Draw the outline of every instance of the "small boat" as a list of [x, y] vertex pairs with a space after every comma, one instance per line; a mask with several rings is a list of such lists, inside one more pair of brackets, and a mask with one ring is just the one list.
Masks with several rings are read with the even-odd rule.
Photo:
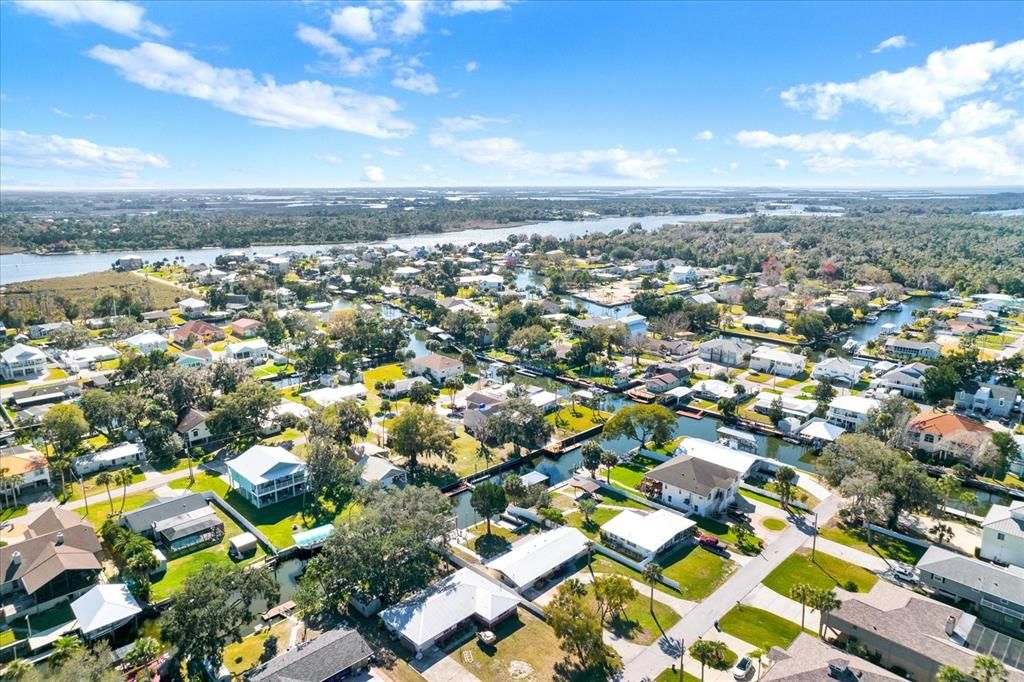
[[870, 313], [865, 315], [863, 319], [870, 323], [875, 323], [879, 321], [879, 316], [875, 313]]

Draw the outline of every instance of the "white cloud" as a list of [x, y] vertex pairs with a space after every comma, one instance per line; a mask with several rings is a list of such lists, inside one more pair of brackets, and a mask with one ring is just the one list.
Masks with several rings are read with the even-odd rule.
[[452, 0], [449, 5], [449, 11], [454, 14], [498, 11], [510, 9], [510, 4], [504, 0]]
[[620, 148], [558, 152], [537, 152], [525, 148], [520, 141], [506, 137], [493, 137], [468, 140], [458, 139], [449, 132], [436, 131], [430, 135], [430, 141], [433, 146], [443, 149], [467, 161], [491, 167], [499, 167], [534, 175], [565, 175], [594, 176], [607, 178], [653, 180], [662, 175], [671, 155], [664, 150], [650, 150], [635, 152]]
[[0, 146], [3, 165], [15, 167], [52, 168], [70, 171], [109, 174], [132, 175], [145, 168], [163, 168], [168, 166], [167, 160], [161, 155], [129, 147], [116, 147], [101, 145], [82, 138], [70, 138], [57, 135], [39, 135], [17, 130], [0, 129]]
[[395, 76], [391, 83], [395, 86], [410, 91], [428, 95], [438, 94], [439, 90], [433, 75], [426, 73], [417, 72], [414, 68], [407, 66], [398, 68]]
[[401, 149], [389, 147], [384, 147], [380, 149], [380, 153], [385, 154], [383, 155], [394, 157], [399, 157], [403, 156], [403, 152]]
[[72, 118], [71, 114], [57, 107], [52, 107], [51, 112], [61, 117], [66, 118]]
[[729, 164], [729, 170], [734, 171], [738, 169], [740, 164], [739, 163], [734, 161]]
[[714, 136], [712, 130], [705, 130], [694, 136], [696, 140], [704, 141], [708, 141], [712, 140]]
[[812, 111], [817, 119], [832, 119], [839, 113], [844, 103], [859, 102], [900, 122], [915, 123], [923, 119], [940, 117], [945, 114], [947, 102], [998, 86], [1004, 77], [1008, 79], [1024, 72], [1024, 39], [998, 47], [991, 41], [965, 45], [952, 49], [936, 51], [929, 55], [924, 66], [915, 66], [898, 72], [880, 71], [857, 81], [802, 84], [786, 89], [780, 96], [788, 106]]
[[384, 181], [384, 171], [381, 166], [367, 165], [363, 167], [363, 181], [377, 183]]
[[45, 17], [52, 23], [60, 26], [83, 23], [91, 23], [114, 32], [136, 38], [147, 36], [163, 37], [167, 35], [167, 30], [145, 19], [145, 8], [132, 3], [114, 0], [17, 0], [17, 6], [24, 11]]
[[322, 162], [330, 164], [335, 165], [342, 163], [342, 159], [334, 154], [326, 153], [316, 153], [312, 155], [314, 159]]
[[152, 90], [177, 94], [205, 101], [220, 109], [244, 116], [259, 125], [286, 128], [329, 128], [380, 138], [402, 137], [413, 130], [413, 125], [396, 117], [399, 104], [389, 97], [366, 94], [352, 89], [334, 86], [318, 81], [303, 81], [279, 85], [269, 74], [258, 78], [249, 70], [216, 67], [195, 58], [190, 54], [161, 44], [145, 42], [132, 49], [120, 50], [101, 45], [88, 50], [91, 57], [115, 67], [123, 78]]
[[484, 129], [488, 125], [506, 123], [505, 119], [486, 117], [474, 114], [466, 117], [445, 117], [438, 119], [442, 128], [450, 132], [465, 132]]
[[780, 136], [766, 131], [742, 131], [735, 137], [739, 143], [749, 147], [785, 149], [806, 154], [806, 166], [816, 172], [829, 172], [862, 168], [891, 168], [914, 172], [920, 169], [929, 169], [946, 173], [975, 172], [987, 177], [1024, 178], [1024, 148], [1015, 150], [1013, 133], [1003, 136], [973, 137], [969, 136], [947, 139], [915, 138], [885, 130], [867, 134], [821, 132], [803, 135], [797, 134]]
[[373, 22], [373, 16], [369, 7], [361, 6], [346, 6], [334, 11], [331, 15], [331, 31], [351, 39], [363, 42], [375, 41], [377, 37]]
[[350, 48], [342, 44], [328, 33], [317, 28], [306, 25], [300, 25], [296, 32], [296, 37], [301, 41], [313, 47], [321, 54], [336, 59], [339, 71], [345, 76], [365, 76], [373, 72], [381, 61], [391, 55], [390, 49], [376, 47], [370, 48], [360, 55], [355, 55]]
[[790, 165], [790, 161], [786, 159], [782, 158], [778, 158], [774, 160], [774, 165], [779, 168], [784, 170]]
[[410, 38], [425, 31], [425, 15], [429, 6], [425, 0], [401, 0], [402, 9], [391, 24], [392, 33], [399, 38]]
[[872, 51], [872, 53], [878, 53], [890, 49], [903, 49], [911, 44], [905, 35], [894, 35], [880, 42]]
[[475, 61], [470, 61], [465, 64], [465, 70], [470, 73], [477, 71], [479, 67], [478, 63]]
[[939, 126], [936, 133], [942, 137], [969, 135], [996, 126], [1002, 125], [1010, 122], [1017, 116], [1017, 112], [1002, 107], [993, 101], [976, 102], [972, 101], [963, 105], [951, 113], [949, 117]]

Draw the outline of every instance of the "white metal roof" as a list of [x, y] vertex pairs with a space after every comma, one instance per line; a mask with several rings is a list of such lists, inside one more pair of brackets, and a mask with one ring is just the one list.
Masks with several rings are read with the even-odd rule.
[[302, 395], [317, 404], [325, 407], [343, 400], [363, 397], [367, 395], [367, 390], [365, 386], [361, 384], [355, 384], [321, 388], [309, 392]]
[[738, 451], [716, 443], [697, 438], [687, 437], [677, 446], [675, 454], [680, 455], [684, 454], [734, 470], [742, 474], [749, 472], [761, 458], [756, 455]]
[[0, 353], [0, 357], [6, 362], [11, 363], [40, 358], [45, 359], [46, 357], [45, 353], [38, 348], [21, 343], [17, 343]]
[[656, 554], [678, 534], [696, 525], [695, 522], [679, 514], [666, 510], [660, 509], [652, 513], [645, 515], [632, 510], [624, 510], [603, 525], [602, 530], [620, 538], [625, 539], [652, 554]]
[[279, 446], [254, 445], [236, 458], [226, 462], [227, 467], [251, 483], [257, 485], [290, 475], [305, 468], [305, 464], [296, 456]]
[[800, 434], [807, 437], [830, 442], [835, 440], [846, 431], [843, 428], [822, 420], [812, 420], [800, 430]]
[[511, 590], [490, 580], [468, 568], [462, 568], [416, 596], [381, 612], [381, 618], [391, 631], [401, 635], [417, 647], [430, 643], [439, 635], [475, 614], [489, 621], [506, 612], [520, 602], [519, 596]]
[[519, 587], [530, 585], [539, 578], [584, 551], [588, 540], [578, 529], [566, 526], [536, 535], [516, 543], [510, 551], [490, 562], [487, 566], [501, 573]]
[[126, 585], [119, 584], [98, 584], [70, 604], [83, 633], [87, 634], [128, 619], [142, 611]]

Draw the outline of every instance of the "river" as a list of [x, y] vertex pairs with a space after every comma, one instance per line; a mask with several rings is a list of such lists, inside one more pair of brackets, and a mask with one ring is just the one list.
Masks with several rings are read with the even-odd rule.
[[[435, 234], [424, 234], [391, 238], [386, 241], [403, 250], [418, 246], [436, 246], [447, 243], [463, 245], [501, 241], [512, 235], [529, 235], [552, 236], [560, 238], [624, 229], [634, 223], [640, 223], [644, 229], [653, 230], [669, 224], [688, 222], [716, 222], [744, 217], [736, 214], [707, 213], [693, 215], [620, 217], [578, 221], [550, 221], [514, 227], [489, 229], [479, 228]], [[68, 276], [108, 270], [118, 258], [128, 253], [120, 251], [95, 252], [49, 255], [22, 253], [0, 255], [0, 285], [29, 280]], [[146, 250], [130, 252], [147, 262], [179, 260], [182, 264], [212, 263], [217, 256], [241, 250], [247, 253], [281, 253], [289, 251], [312, 254], [338, 247], [364, 245], [368, 242], [351, 242], [338, 244], [283, 244], [237, 249], [217, 248]]]
[[854, 325], [848, 336], [852, 339], [862, 343], [879, 337], [882, 325], [893, 324], [897, 329], [903, 325], [913, 320], [913, 311], [934, 307], [942, 303], [941, 299], [928, 296], [912, 297], [904, 302], [902, 308], [894, 311], [878, 312], [879, 318], [877, 322]]

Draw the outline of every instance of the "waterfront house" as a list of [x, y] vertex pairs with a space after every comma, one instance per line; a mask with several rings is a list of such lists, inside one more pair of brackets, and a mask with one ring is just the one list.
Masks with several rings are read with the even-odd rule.
[[888, 392], [897, 391], [905, 397], [914, 400], [922, 400], [924, 393], [924, 376], [929, 366], [919, 362], [916, 362], [887, 371], [879, 377], [871, 381], [870, 387]]
[[527, 590], [543, 579], [553, 576], [587, 554], [588, 539], [576, 528], [569, 526], [562, 526], [555, 529], [534, 535], [515, 543], [510, 550], [487, 564], [487, 568], [495, 573], [505, 582], [519, 591]]
[[785, 332], [786, 326], [785, 322], [779, 319], [753, 316], [749, 316], [742, 317], [741, 324], [743, 328], [751, 331], [781, 334]]
[[21, 343], [17, 343], [0, 353], [0, 376], [6, 381], [20, 381], [34, 379], [43, 375], [46, 370], [47, 356], [41, 349]]
[[943, 413], [920, 413], [911, 418], [907, 425], [905, 434], [907, 446], [911, 448], [937, 457], [942, 460], [951, 460], [969, 463], [974, 455], [990, 440], [992, 431], [982, 423], [959, 414]]
[[737, 339], [725, 338], [717, 338], [701, 343], [698, 349], [701, 360], [731, 367], [743, 365], [748, 361], [753, 351], [753, 346]]
[[899, 338], [888, 338], [884, 345], [884, 349], [888, 354], [909, 358], [934, 359], [939, 357], [941, 353], [941, 347], [938, 343], [932, 342], [923, 342]]
[[147, 331], [135, 335], [125, 339], [125, 343], [134, 348], [142, 355], [148, 355], [155, 352], [166, 352], [168, 348], [168, 340], [161, 335], [151, 331]]
[[236, 458], [226, 462], [231, 487], [257, 508], [263, 507], [302, 494], [305, 486], [306, 474], [306, 464], [296, 456], [279, 446], [254, 445]]
[[207, 313], [210, 307], [208, 303], [202, 300], [190, 297], [179, 301], [178, 306], [180, 312], [183, 318], [194, 319], [201, 317]]
[[374, 652], [372, 648], [355, 629], [337, 628], [323, 633], [311, 641], [301, 643], [267, 661], [247, 675], [248, 682], [332, 682], [353, 677], [369, 665]]
[[733, 502], [742, 478], [741, 473], [732, 468], [687, 454], [680, 454], [645, 473], [641, 485], [642, 491], [650, 497], [669, 507], [706, 516], [713, 516], [725, 510]]
[[826, 417], [829, 423], [851, 432], [855, 431], [866, 422], [870, 412], [879, 408], [880, 403], [876, 400], [859, 396], [839, 396], [832, 400]]
[[860, 375], [860, 368], [844, 358], [835, 357], [826, 359], [814, 366], [810, 377], [820, 382], [839, 383], [851, 385], [857, 382]]
[[669, 275], [669, 281], [674, 284], [693, 284], [700, 280], [696, 269], [692, 266], [686, 265], [677, 265], [670, 270]]
[[411, 367], [413, 374], [424, 376], [437, 384], [443, 385], [447, 379], [461, 376], [464, 372], [464, 364], [460, 360], [436, 354], [430, 354], [412, 360]]
[[1024, 568], [1024, 501], [1015, 501], [1008, 505], [993, 504], [981, 524], [982, 532], [981, 546], [979, 552], [981, 558], [1017, 567]]
[[806, 358], [801, 355], [787, 352], [777, 348], [765, 347], [760, 347], [753, 352], [750, 357], [750, 370], [778, 376], [790, 377], [803, 372], [806, 366]]
[[668, 551], [692, 534], [692, 529], [696, 526], [695, 522], [680, 514], [666, 510], [660, 509], [651, 513], [645, 514], [632, 510], [623, 510], [604, 524], [600, 531], [602, 537], [608, 545], [637, 557], [643, 561], [652, 560], [658, 555]]
[[201, 494], [191, 493], [182, 496], [153, 502], [123, 515], [120, 523], [131, 531], [147, 538], [166, 550], [169, 555], [179, 554], [187, 550], [193, 550], [199, 546], [217, 543], [223, 539], [225, 530], [224, 523]]
[[245, 339], [257, 336], [262, 330], [264, 325], [261, 321], [249, 318], [240, 318], [235, 320], [231, 324], [231, 329], [233, 334], [238, 337]]
[[120, 583], [96, 584], [71, 604], [71, 609], [77, 621], [79, 630], [87, 640], [95, 640], [112, 634], [125, 625], [133, 624], [137, 616], [142, 613], [142, 609], [126, 585]]

